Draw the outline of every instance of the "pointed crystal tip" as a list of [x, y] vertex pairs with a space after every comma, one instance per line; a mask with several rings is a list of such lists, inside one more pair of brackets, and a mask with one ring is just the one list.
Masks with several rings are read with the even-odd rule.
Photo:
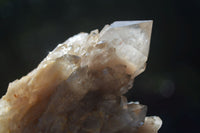
[[135, 66], [136, 74], [137, 75], [144, 71], [146, 65], [147, 57], [148, 57], [150, 41], [152, 28], [153, 21], [151, 20], [146, 20], [144, 21], [117, 21], [113, 23], [108, 27], [105, 27], [100, 38], [100, 40], [108, 42], [116, 48], [116, 52], [119, 57], [134, 65]]
[[127, 26], [134, 25], [144, 23], [149, 24], [147, 25], [152, 26], [153, 20], [140, 20], [136, 21], [116, 21], [111, 24], [111, 27], [114, 27], [112, 28], [117, 27]]

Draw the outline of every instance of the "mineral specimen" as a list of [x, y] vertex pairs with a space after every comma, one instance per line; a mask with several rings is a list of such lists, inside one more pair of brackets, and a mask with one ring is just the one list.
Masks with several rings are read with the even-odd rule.
[[151, 34], [152, 25], [152, 21], [123, 21], [117, 22], [110, 25], [106, 25], [100, 33], [96, 29], [89, 34], [85, 33], [81, 33], [70, 38], [63, 43], [58, 45], [39, 65], [39, 66], [26, 76], [9, 84], [6, 95], [1, 98], [0, 103], [0, 133], [156, 133], [160, 127], [162, 122], [158, 117], [146, 117], [145, 119], [147, 107], [136, 102], [127, 102], [127, 99], [123, 96], [132, 86], [134, 78], [139, 74], [144, 71], [147, 59]]

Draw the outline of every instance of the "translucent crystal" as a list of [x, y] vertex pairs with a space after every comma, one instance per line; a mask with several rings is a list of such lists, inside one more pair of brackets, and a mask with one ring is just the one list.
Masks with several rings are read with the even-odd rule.
[[[152, 25], [152, 21], [124, 21], [120, 22], [115, 22], [110, 25], [106, 25], [100, 33], [96, 29], [89, 34], [85, 33], [80, 33], [70, 38], [63, 43], [58, 45], [39, 65], [39, 66], [27, 75], [9, 84], [8, 90], [5, 96], [0, 99], [0, 133], [61, 133], [69, 132], [74, 133], [136, 133], [146, 127], [154, 129], [155, 133], [160, 127], [154, 125], [146, 126], [151, 119], [145, 119], [147, 107], [138, 103], [128, 103], [126, 98], [122, 95], [128, 91], [132, 86], [134, 77], [144, 71], [148, 55]], [[161, 123], [158, 119], [154, 120]]]

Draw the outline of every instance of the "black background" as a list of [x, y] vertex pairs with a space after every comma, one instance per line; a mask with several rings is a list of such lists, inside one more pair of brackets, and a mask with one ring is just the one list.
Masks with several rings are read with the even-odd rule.
[[130, 100], [138, 100], [143, 104], [148, 105], [148, 115], [159, 115], [163, 121], [163, 125], [159, 133], [194, 133], [199, 131], [199, 124], [200, 100], [199, 89], [200, 89], [199, 55], [200, 45], [199, 40], [200, 30], [199, 26], [200, 22], [200, 0], [192, 0], [188, 1], [184, 0], [86, 0], [21, 0], [0, 0], [0, 90], [0, 95], [5, 94], [8, 83], [26, 74], [36, 67], [41, 60], [59, 43], [61, 43], [69, 37], [82, 31], [87, 32], [97, 28], [102, 29], [105, 24], [109, 24], [118, 20], [154, 20], [151, 44], [150, 52], [148, 61], [146, 71], [135, 79], [134, 87], [127, 95]]

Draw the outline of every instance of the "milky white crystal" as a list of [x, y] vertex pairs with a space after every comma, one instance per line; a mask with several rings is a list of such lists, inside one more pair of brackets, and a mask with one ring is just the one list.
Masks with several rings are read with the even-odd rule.
[[152, 25], [152, 21], [119, 21], [110, 25], [106, 25], [100, 33], [96, 29], [90, 33], [80, 33], [70, 38], [63, 43], [58, 45], [38, 66], [38, 67], [28, 74], [20, 79], [10, 83], [6, 95], [1, 98], [0, 103], [0, 133], [87, 133], [140, 133], [138, 132], [156, 133], [162, 123], [159, 117], [146, 117], [145, 119], [147, 107], [136, 102], [132, 102], [128, 103], [126, 98], [122, 95], [132, 87], [133, 79], [139, 74], [144, 71], [148, 55]]

